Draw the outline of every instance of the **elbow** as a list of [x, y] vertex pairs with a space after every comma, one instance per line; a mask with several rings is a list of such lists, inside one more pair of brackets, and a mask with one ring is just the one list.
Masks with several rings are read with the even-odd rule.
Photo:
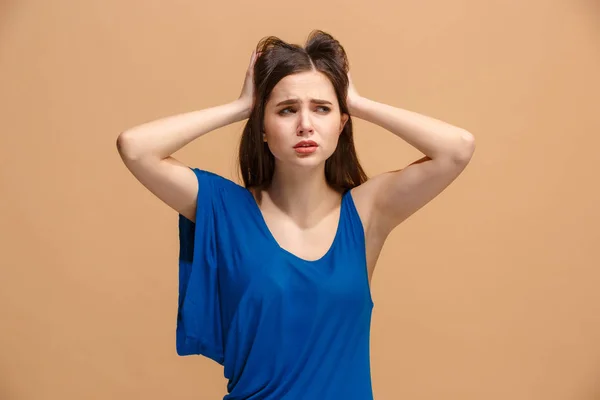
[[124, 131], [119, 134], [116, 140], [116, 144], [117, 150], [122, 159], [132, 160], [136, 158], [135, 153], [132, 149], [131, 139], [130, 138], [127, 131]]
[[459, 143], [456, 145], [454, 153], [454, 160], [460, 164], [464, 164], [469, 163], [475, 151], [476, 146], [475, 143], [475, 137], [469, 132], [465, 130], [461, 130], [459, 133]]

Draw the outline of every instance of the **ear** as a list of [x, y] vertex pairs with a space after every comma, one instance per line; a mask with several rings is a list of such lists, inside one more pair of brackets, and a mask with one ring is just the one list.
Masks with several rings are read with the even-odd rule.
[[349, 115], [345, 113], [342, 113], [341, 116], [340, 123], [339, 134], [341, 134], [345, 125], [347, 122], [349, 118]]

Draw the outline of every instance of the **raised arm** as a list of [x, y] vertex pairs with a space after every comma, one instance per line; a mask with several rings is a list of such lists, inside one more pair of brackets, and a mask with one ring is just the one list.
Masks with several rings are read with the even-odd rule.
[[351, 115], [368, 121], [385, 128], [423, 153], [424, 157], [401, 169], [381, 174], [364, 183], [356, 192], [365, 200], [370, 228], [376, 237], [385, 237], [398, 225], [438, 195], [458, 177], [468, 164], [475, 150], [475, 141], [473, 135], [464, 129], [424, 115], [367, 99], [358, 95], [350, 80], [348, 100]]
[[252, 86], [253, 78], [252, 74], [255, 57], [253, 52], [240, 97], [233, 102], [205, 109], [162, 118], [133, 127], [119, 134], [116, 142], [118, 151], [124, 163], [138, 181], [165, 203], [191, 221], [195, 221], [195, 214], [198, 191], [197, 178], [191, 169], [170, 155], [202, 135], [221, 127], [248, 118], [252, 107]]

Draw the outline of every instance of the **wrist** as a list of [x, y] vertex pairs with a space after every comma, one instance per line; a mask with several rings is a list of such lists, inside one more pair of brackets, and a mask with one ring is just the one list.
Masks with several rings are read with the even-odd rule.
[[250, 104], [242, 98], [238, 98], [229, 104], [233, 107], [237, 119], [240, 121], [249, 118], [251, 112], [252, 104]]
[[365, 108], [366, 104], [368, 100], [365, 98], [361, 96], [357, 96], [357, 97], [348, 102], [348, 105], [351, 116], [354, 116], [362, 119], [363, 117], [363, 112]]

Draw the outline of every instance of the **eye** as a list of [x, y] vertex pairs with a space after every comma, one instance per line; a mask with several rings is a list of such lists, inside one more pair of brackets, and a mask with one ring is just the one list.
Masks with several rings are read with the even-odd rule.
[[[296, 110], [290, 106], [279, 111], [278, 114], [281, 115], [292, 114], [296, 112]], [[319, 112], [323, 113], [327, 113], [331, 111], [331, 108], [326, 106], [317, 106], [316, 109]]]
[[281, 115], [290, 114], [285, 111], [294, 111], [295, 113], [295, 110], [294, 110], [290, 107], [286, 108], [285, 108], [279, 111], [278, 114]]

